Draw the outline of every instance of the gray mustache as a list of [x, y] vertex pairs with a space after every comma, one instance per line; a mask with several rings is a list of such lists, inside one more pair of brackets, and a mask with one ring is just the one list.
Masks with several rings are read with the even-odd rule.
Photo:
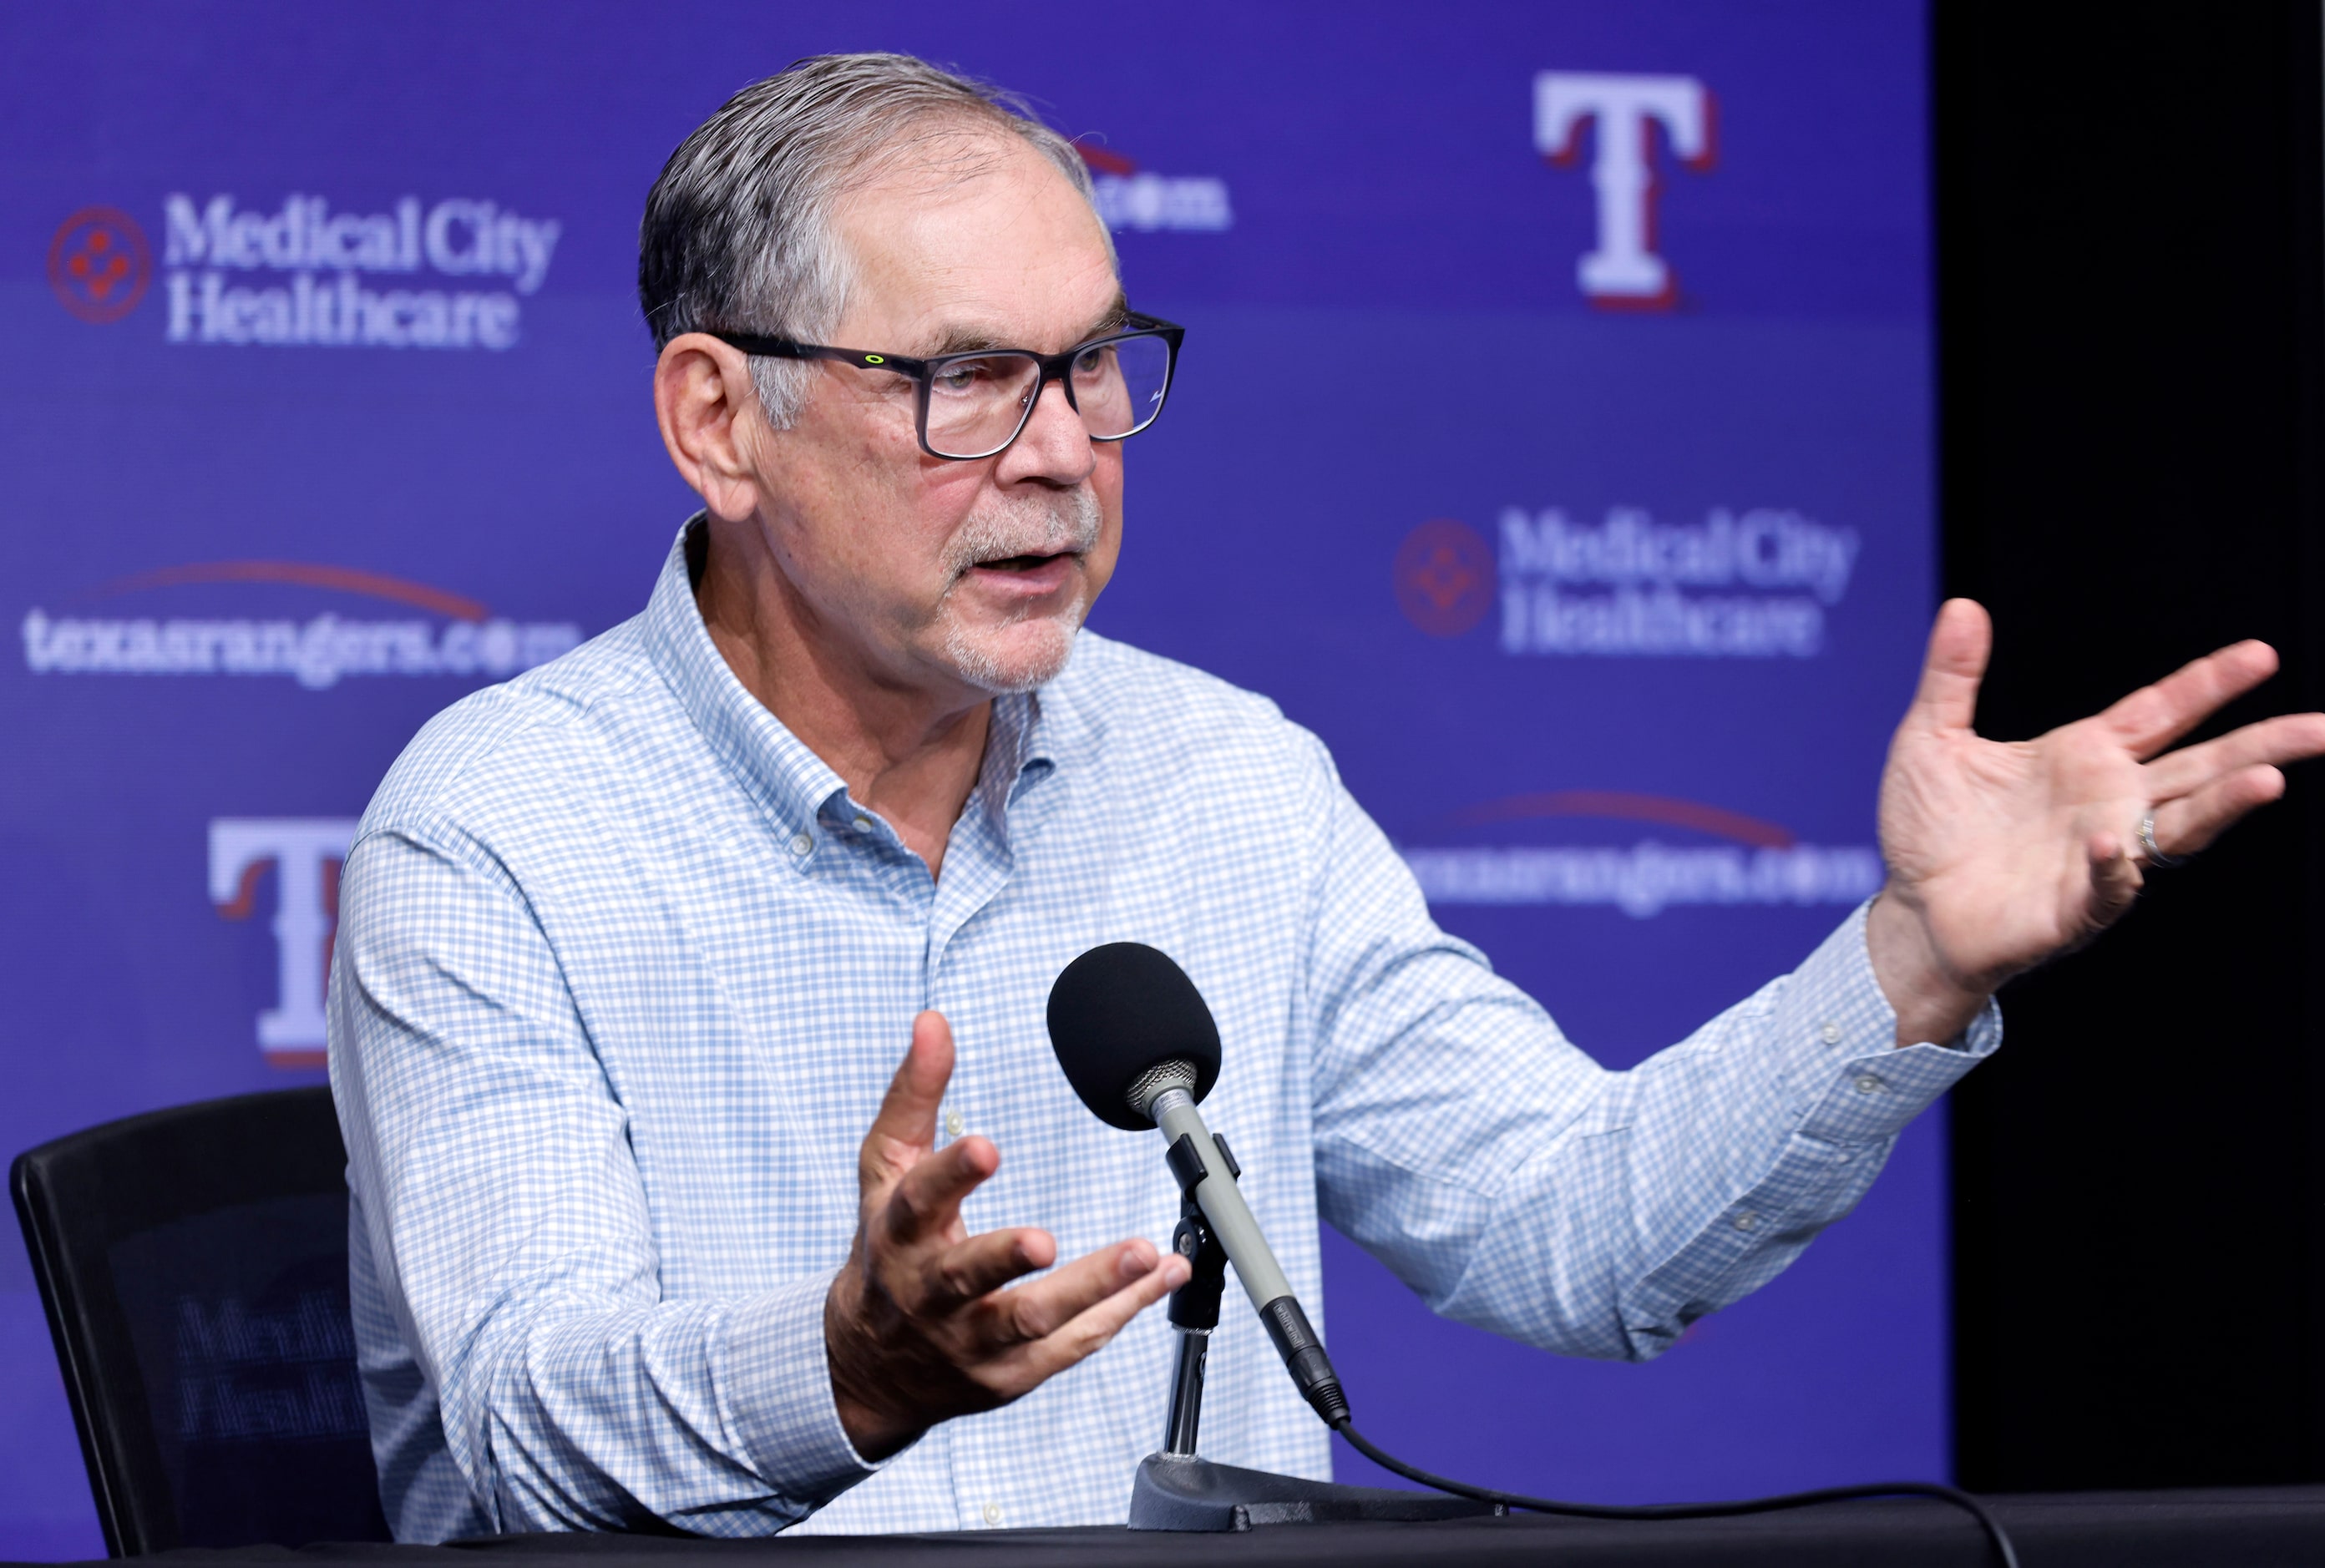
[[949, 541], [947, 553], [956, 576], [975, 566], [1020, 557], [1088, 552], [1098, 541], [1103, 520], [1095, 496], [1084, 490], [1072, 492], [1041, 508], [1039, 516], [971, 516]]

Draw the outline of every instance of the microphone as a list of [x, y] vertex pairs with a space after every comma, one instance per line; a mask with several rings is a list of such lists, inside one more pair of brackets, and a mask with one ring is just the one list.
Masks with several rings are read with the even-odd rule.
[[[1727, 1517], [1864, 1498], [1919, 1495], [1952, 1502], [1978, 1519], [2005, 1568], [2017, 1568], [2005, 1529], [1978, 1499], [1947, 1486], [1913, 1481], [1857, 1485], [1732, 1502], [1623, 1507], [1565, 1502], [1470, 1485], [1409, 1465], [1372, 1443], [1355, 1426], [1338, 1378], [1236, 1185], [1238, 1172], [1223, 1142], [1209, 1133], [1196, 1108], [1219, 1075], [1221, 1044], [1214, 1018], [1190, 979], [1171, 957], [1146, 945], [1117, 942], [1091, 949], [1070, 964], [1054, 983], [1046, 1009], [1049, 1032], [1061, 1066], [1086, 1107], [1112, 1126], [1133, 1131], [1156, 1125], [1170, 1141], [1169, 1163], [1229, 1259], [1301, 1395], [1328, 1425], [1374, 1462], [1426, 1487], [1493, 1505], [1574, 1517], [1624, 1519]], [[1193, 1454], [1193, 1421], [1187, 1422], [1186, 1446], [1152, 1456], [1141, 1467], [1131, 1509], [1132, 1528], [1243, 1529], [1247, 1508], [1283, 1508], [1296, 1496], [1301, 1517], [1413, 1519], [1453, 1515], [1412, 1511], [1411, 1494], [1377, 1492], [1202, 1464]], [[1168, 1476], [1171, 1465], [1201, 1465], [1201, 1480], [1192, 1484]], [[1191, 1360], [1195, 1399], [1200, 1401], [1200, 1352]], [[1171, 1434], [1181, 1435], [1179, 1394], [1174, 1394]], [[1184, 1391], [1190, 1363], [1182, 1339], [1180, 1383]]]
[[[1421, 1470], [1377, 1448], [1355, 1427], [1338, 1378], [1236, 1185], [1238, 1172], [1223, 1142], [1209, 1133], [1195, 1107], [1218, 1079], [1222, 1047], [1214, 1018], [1191, 980], [1169, 956], [1145, 944], [1115, 943], [1090, 949], [1069, 964], [1054, 982], [1047, 1008], [1048, 1028], [1059, 1063], [1085, 1106], [1111, 1126], [1135, 1131], [1156, 1125], [1169, 1140], [1169, 1163], [1236, 1269], [1298, 1388], [1321, 1418], [1368, 1459], [1423, 1486], [1496, 1506], [1585, 1517], [1626, 1519], [1725, 1517], [1865, 1498], [1918, 1494], [1949, 1501], [1976, 1517], [2005, 1568], [2016, 1568], [2016, 1559], [2003, 1526], [1978, 1499], [1947, 1486], [1913, 1481], [1858, 1485], [1732, 1502], [1623, 1507], [1565, 1502], [1475, 1486]], [[1192, 1419], [1185, 1424], [1186, 1446], [1152, 1456], [1141, 1466], [1131, 1508], [1132, 1528], [1246, 1529], [1248, 1508], [1283, 1508], [1296, 1496], [1301, 1517], [1413, 1519], [1456, 1516], [1412, 1510], [1411, 1494], [1377, 1492], [1202, 1464], [1194, 1455]], [[1200, 1397], [1200, 1352], [1190, 1361], [1182, 1337], [1180, 1384]], [[1199, 1482], [1171, 1478], [1171, 1466], [1201, 1466]], [[1170, 1435], [1181, 1435], [1180, 1394], [1174, 1393]]]
[[1170, 1144], [1170, 1163], [1225, 1251], [1303, 1397], [1329, 1425], [1348, 1421], [1350, 1410], [1336, 1371], [1237, 1185], [1237, 1170], [1225, 1146], [1206, 1127], [1196, 1107], [1218, 1079], [1222, 1047], [1214, 1018], [1194, 983], [1173, 960], [1153, 946], [1123, 941], [1093, 948], [1070, 963], [1054, 982], [1046, 1008], [1049, 1033], [1061, 1066], [1083, 1103], [1105, 1122], [1129, 1131], [1157, 1126]]

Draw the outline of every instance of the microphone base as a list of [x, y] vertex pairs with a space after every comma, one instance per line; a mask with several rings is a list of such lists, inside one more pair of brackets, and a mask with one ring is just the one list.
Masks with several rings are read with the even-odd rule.
[[1461, 1498], [1413, 1491], [1339, 1485], [1219, 1464], [1193, 1456], [1157, 1453], [1143, 1460], [1136, 1473], [1127, 1526], [1134, 1530], [1198, 1532], [1243, 1532], [1264, 1526], [1363, 1521], [1414, 1522], [1502, 1516], [1507, 1511], [1500, 1506]]

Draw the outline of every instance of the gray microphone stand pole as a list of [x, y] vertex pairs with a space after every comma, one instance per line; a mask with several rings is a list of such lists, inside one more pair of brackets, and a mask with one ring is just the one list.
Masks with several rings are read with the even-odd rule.
[[1173, 1250], [1191, 1263], [1190, 1277], [1172, 1296], [1167, 1314], [1177, 1333], [1177, 1351], [1162, 1450], [1143, 1460], [1136, 1474], [1128, 1522], [1132, 1530], [1246, 1531], [1257, 1526], [1365, 1520], [1422, 1521], [1504, 1514], [1504, 1508], [1470, 1499], [1413, 1491], [1347, 1486], [1218, 1464], [1200, 1458], [1197, 1450], [1209, 1339], [1218, 1321], [1227, 1254], [1213, 1232], [1196, 1193], [1207, 1179], [1234, 1182], [1240, 1173], [1223, 1139], [1213, 1135], [1213, 1160], [1205, 1160], [1184, 1135], [1174, 1142], [1171, 1164], [1182, 1189], [1182, 1212], [1172, 1239]]

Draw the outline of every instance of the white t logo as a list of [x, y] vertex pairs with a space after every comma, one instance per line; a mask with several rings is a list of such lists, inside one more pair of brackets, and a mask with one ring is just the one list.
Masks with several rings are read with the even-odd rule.
[[208, 887], [210, 899], [227, 918], [245, 918], [251, 911], [256, 877], [270, 862], [277, 868], [277, 910], [273, 925], [278, 960], [277, 1006], [257, 1016], [257, 1039], [269, 1059], [281, 1065], [317, 1065], [326, 1043], [324, 1001], [329, 946], [336, 931], [338, 866], [348, 852], [357, 825], [353, 819], [215, 819], [209, 825]]
[[1597, 198], [1597, 246], [1579, 259], [1578, 275], [1581, 291], [1600, 305], [1654, 309], [1666, 308], [1675, 296], [1675, 281], [1667, 262], [1654, 253], [1653, 210], [1655, 186], [1650, 145], [1651, 123], [1663, 125], [1673, 153], [1692, 171], [1709, 170], [1716, 153], [1711, 96], [1699, 80], [1689, 77], [1542, 72], [1535, 78], [1535, 143], [1544, 158], [1570, 163], [1578, 151], [1579, 128], [1587, 120], [1597, 122], [1596, 152], [1591, 178]]

